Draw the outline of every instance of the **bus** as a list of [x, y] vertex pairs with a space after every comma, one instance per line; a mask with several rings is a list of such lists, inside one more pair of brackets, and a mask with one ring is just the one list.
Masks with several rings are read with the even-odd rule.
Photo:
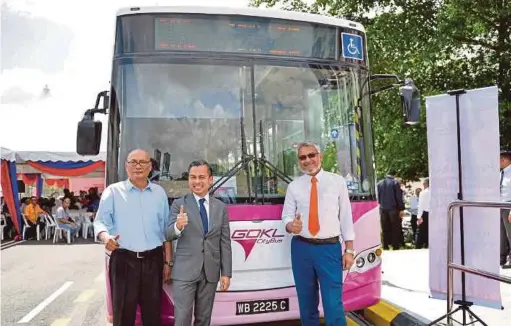
[[[106, 169], [106, 185], [128, 178], [123, 163], [131, 150], [141, 148], [151, 153], [153, 164], [152, 180], [167, 190], [169, 202], [188, 193], [187, 166], [193, 159], [205, 159], [213, 166], [214, 182], [209, 193], [228, 204], [232, 244], [233, 274], [229, 291], [217, 293], [213, 310], [212, 325], [232, 325], [271, 321], [300, 319], [290, 259], [290, 235], [286, 234], [281, 215], [287, 185], [302, 173], [298, 167], [296, 145], [306, 139], [319, 144], [323, 154], [323, 169], [343, 176], [349, 188], [356, 234], [355, 246], [356, 254], [354, 266], [344, 273], [343, 297], [346, 311], [356, 311], [377, 303], [381, 294], [381, 249], [379, 211], [375, 191], [375, 168], [371, 127], [370, 95], [382, 90], [399, 87], [404, 121], [410, 124], [418, 123], [418, 91], [411, 80], [404, 81], [393, 75], [370, 75], [365, 30], [361, 24], [343, 19], [303, 13], [251, 8], [189, 7], [132, 7], [119, 10], [117, 14], [110, 89], [98, 94], [95, 107], [86, 111], [78, 126], [77, 152], [82, 155], [93, 155], [99, 152], [102, 129], [101, 122], [93, 119], [95, 114], [108, 114], [108, 135]], [[173, 299], [171, 287], [164, 284], [162, 318], [165, 325], [173, 323]], [[375, 79], [394, 80], [379, 89], [371, 89], [370, 82]], [[113, 319], [108, 277], [106, 277], [108, 319]], [[106, 275], [108, 267], [108, 252], [105, 257]]]

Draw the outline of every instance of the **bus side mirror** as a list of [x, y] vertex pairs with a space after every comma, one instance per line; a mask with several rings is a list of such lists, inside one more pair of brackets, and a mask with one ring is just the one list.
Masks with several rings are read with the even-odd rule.
[[94, 121], [92, 117], [86, 114], [83, 118], [78, 124], [77, 135], [77, 153], [84, 156], [89, 155], [98, 155], [100, 150], [101, 139], [102, 131], [102, 123], [99, 121]]
[[410, 125], [414, 125], [420, 123], [420, 92], [415, 86], [411, 79], [406, 79], [404, 86], [399, 88], [400, 94], [403, 111], [403, 117], [406, 124]]

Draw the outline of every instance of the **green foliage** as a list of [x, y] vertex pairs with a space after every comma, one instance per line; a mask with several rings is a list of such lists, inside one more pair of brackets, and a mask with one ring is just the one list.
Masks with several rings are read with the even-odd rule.
[[[253, 0], [251, 5], [270, 7], [342, 17], [362, 23], [367, 30], [369, 59], [372, 73], [391, 73], [403, 77], [412, 77], [423, 96], [443, 93], [448, 90], [462, 88], [468, 89], [499, 85], [501, 147], [511, 148], [511, 0], [492, 0], [481, 2], [469, 0], [317, 0], [308, 6], [309, 1], [293, 0]], [[395, 90], [373, 96], [373, 125], [377, 173], [380, 177], [390, 168], [394, 168], [404, 180], [415, 180], [419, 177], [427, 175], [426, 113], [422, 113], [422, 122], [419, 126], [403, 127], [399, 99]], [[375, 81], [372, 86], [379, 86]]]

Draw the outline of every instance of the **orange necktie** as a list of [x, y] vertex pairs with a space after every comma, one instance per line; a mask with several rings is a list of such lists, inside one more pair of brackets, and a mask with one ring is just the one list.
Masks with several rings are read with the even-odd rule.
[[310, 206], [309, 213], [309, 222], [308, 224], [309, 232], [314, 236], [318, 233], [320, 228], [319, 224], [318, 209], [318, 200], [317, 183], [317, 179], [314, 175], [311, 180], [312, 185], [311, 186]]

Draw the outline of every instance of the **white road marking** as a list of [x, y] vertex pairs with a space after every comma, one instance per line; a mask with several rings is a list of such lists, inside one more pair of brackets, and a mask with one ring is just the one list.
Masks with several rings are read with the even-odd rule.
[[65, 283], [58, 289], [43, 301], [31, 311], [21, 319], [18, 323], [28, 323], [47, 306], [52, 302], [60, 295], [68, 289], [73, 283], [72, 281], [69, 281]]

